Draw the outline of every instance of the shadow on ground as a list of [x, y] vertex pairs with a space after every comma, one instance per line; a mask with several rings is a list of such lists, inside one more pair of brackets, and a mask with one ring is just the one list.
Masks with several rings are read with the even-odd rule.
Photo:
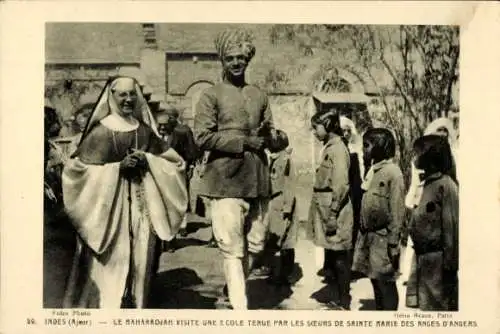
[[195, 222], [191, 222], [187, 224], [186, 229], [189, 234], [194, 233], [201, 229], [207, 228], [211, 226], [211, 224], [201, 221], [197, 221]]
[[192, 238], [176, 238], [174, 244], [175, 251], [186, 247], [195, 246], [203, 246], [208, 244], [208, 241]]
[[339, 297], [338, 290], [333, 288], [332, 285], [327, 284], [323, 287], [311, 295], [311, 298], [316, 300], [318, 303], [325, 304], [332, 301], [338, 301]]
[[179, 268], [159, 273], [153, 282], [151, 294], [151, 308], [164, 309], [214, 309], [216, 298], [204, 296], [193, 288], [204, 283], [194, 270], [186, 268]]
[[372, 311], [376, 310], [375, 300], [373, 299], [360, 299], [360, 303], [361, 305], [359, 309], [361, 311]]
[[[280, 309], [279, 305], [286, 299], [292, 295], [293, 292], [290, 285], [274, 285], [269, 282], [267, 278], [258, 278], [256, 279], [252, 279], [248, 281], [248, 297], [249, 309], [264, 309], [268, 310], [273, 309]], [[294, 268], [291, 280], [292, 284], [296, 283], [302, 278], [303, 274], [301, 267], [296, 262]]]

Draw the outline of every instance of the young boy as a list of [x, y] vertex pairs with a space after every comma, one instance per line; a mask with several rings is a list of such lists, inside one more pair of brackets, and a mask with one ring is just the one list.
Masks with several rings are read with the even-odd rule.
[[412, 213], [409, 231], [414, 244], [417, 265], [416, 282], [417, 306], [424, 311], [458, 311], [458, 236], [459, 214], [458, 186], [451, 173], [453, 161], [450, 146], [444, 137], [437, 135], [427, 135], [416, 140], [414, 146], [416, 167], [424, 171], [422, 195], [419, 203]]
[[360, 231], [355, 249], [353, 264], [353, 270], [361, 273], [370, 278], [373, 287], [376, 306], [376, 310], [398, 310], [399, 298], [396, 283], [396, 274], [399, 269], [399, 255], [400, 233], [405, 213], [404, 196], [404, 182], [402, 173], [399, 166], [394, 163], [395, 150], [396, 146], [394, 137], [390, 130], [382, 128], [375, 128], [367, 131], [363, 137], [363, 156], [371, 165], [362, 186], [365, 191], [362, 200], [360, 218]]
[[350, 269], [352, 245], [353, 219], [353, 210], [350, 197], [349, 170], [350, 166], [350, 156], [347, 146], [344, 141], [338, 112], [333, 110], [326, 113], [314, 115], [311, 120], [314, 136], [324, 144], [321, 157], [321, 161], [316, 171], [315, 182], [313, 192], [311, 213], [312, 217], [314, 242], [317, 246], [325, 248], [325, 271], [330, 272], [333, 278], [328, 282], [332, 288], [338, 291], [338, 299], [329, 303], [335, 306], [349, 311], [351, 302], [350, 291]]
[[291, 159], [292, 149], [289, 145], [288, 138], [284, 132], [277, 130], [278, 137], [286, 148], [278, 152], [269, 154], [270, 180], [270, 197], [268, 217], [269, 221], [269, 232], [264, 253], [261, 259], [262, 266], [253, 271], [254, 276], [265, 276], [271, 274], [272, 259], [276, 252], [280, 251], [280, 260], [277, 272], [274, 273], [269, 283], [281, 285], [289, 285], [292, 272], [295, 261], [295, 253], [294, 249], [297, 237], [297, 225], [294, 220], [295, 200], [293, 186], [293, 167]]

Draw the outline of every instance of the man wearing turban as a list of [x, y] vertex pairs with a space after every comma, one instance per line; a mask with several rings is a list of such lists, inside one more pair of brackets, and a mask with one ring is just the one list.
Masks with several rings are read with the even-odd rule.
[[284, 149], [278, 143], [267, 95], [257, 87], [249, 84], [245, 81], [245, 72], [250, 61], [256, 53], [249, 33], [241, 30], [227, 30], [219, 34], [215, 40], [215, 46], [221, 60], [223, 71], [223, 81], [203, 91], [195, 109], [194, 132], [196, 143], [204, 153], [200, 191], [200, 195], [209, 198], [215, 239], [224, 257], [224, 271], [230, 303], [233, 309], [247, 309], [246, 279], [252, 268], [255, 258], [262, 252], [268, 229], [268, 209], [270, 180], [268, 163], [265, 149], [276, 152]]

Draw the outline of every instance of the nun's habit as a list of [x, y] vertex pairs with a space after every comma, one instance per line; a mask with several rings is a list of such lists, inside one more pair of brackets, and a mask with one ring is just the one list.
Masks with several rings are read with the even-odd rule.
[[[140, 308], [147, 307], [149, 288], [157, 269], [159, 256], [159, 240], [171, 240], [178, 231], [188, 200], [184, 175], [185, 164], [181, 157], [160, 139], [150, 110], [135, 79], [127, 77], [117, 77], [109, 80], [100, 96], [83, 133], [78, 148], [66, 165], [63, 174], [63, 191], [65, 208], [78, 234], [79, 245], [65, 299], [65, 307], [80, 308]], [[120, 170], [120, 163], [133, 149], [143, 150], [147, 160], [145, 173], [140, 181], [128, 181]], [[112, 91], [117, 86], [133, 87], [137, 99], [133, 113], [133, 119], [127, 123], [121, 115]]]

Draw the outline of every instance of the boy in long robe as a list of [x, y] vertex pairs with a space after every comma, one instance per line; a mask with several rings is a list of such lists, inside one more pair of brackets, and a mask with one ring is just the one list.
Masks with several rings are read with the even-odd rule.
[[[186, 125], [179, 122], [179, 111], [174, 108], [170, 107], [163, 112], [157, 114], [156, 117], [159, 132], [163, 140], [183, 158], [186, 163], [186, 181], [189, 197], [189, 186], [195, 162], [198, 157], [198, 149], [194, 141], [194, 136], [192, 130]], [[186, 213], [184, 217], [179, 234], [182, 238], [188, 236], [187, 225], [188, 217]], [[163, 248], [170, 252], [175, 251], [175, 238], [169, 243], [164, 243]], [[188, 203], [188, 212], [192, 211], [190, 206]]]
[[[424, 131], [424, 135], [438, 135], [447, 138], [451, 149], [452, 159], [449, 174], [452, 179], [458, 181], [457, 172], [457, 134], [454, 128], [452, 119], [442, 117], [431, 122]], [[418, 307], [417, 297], [416, 274], [417, 268], [416, 259], [413, 248], [413, 242], [410, 236], [403, 259], [403, 279], [407, 286], [406, 293], [406, 306], [414, 308]], [[412, 171], [410, 187], [405, 199], [406, 207], [412, 210], [418, 206], [423, 192], [424, 182], [421, 178], [423, 171], [416, 168], [414, 162], [412, 162], [411, 171]]]
[[409, 231], [414, 244], [416, 264], [415, 281], [415, 288], [418, 307], [424, 311], [458, 311], [458, 267], [459, 259], [458, 242], [459, 208], [458, 185], [450, 174], [453, 159], [448, 141], [440, 135], [428, 135], [415, 140], [414, 148], [416, 156], [416, 167], [424, 171], [422, 196], [417, 207], [413, 210]]

